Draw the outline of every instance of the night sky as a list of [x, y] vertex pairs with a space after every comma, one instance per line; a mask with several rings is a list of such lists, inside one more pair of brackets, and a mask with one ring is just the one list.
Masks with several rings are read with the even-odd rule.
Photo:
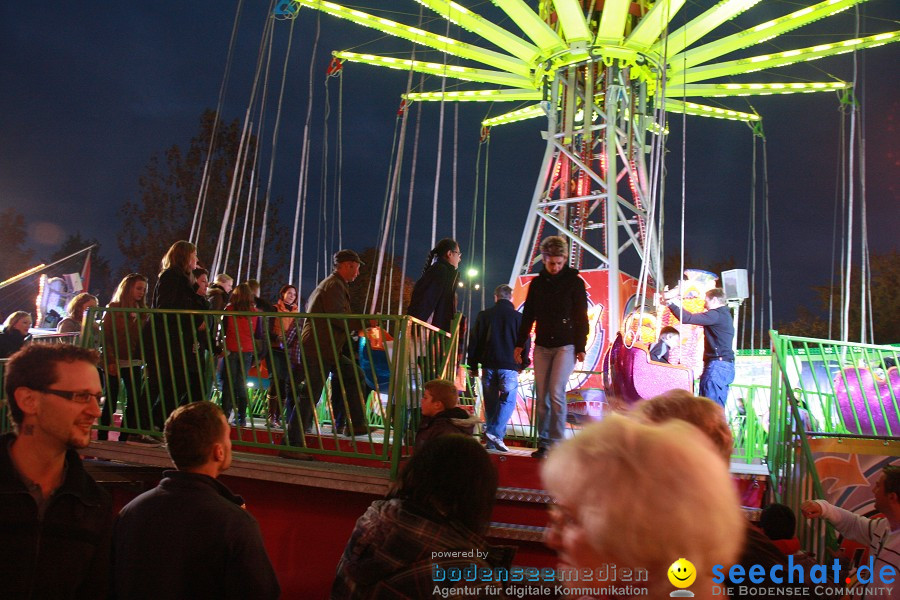
[[[176, 143], [184, 147], [196, 132], [202, 110], [216, 106], [237, 2], [199, 0], [190, 2], [1, 3], [0, 8], [0, 208], [14, 207], [28, 219], [30, 243], [41, 260], [52, 254], [67, 234], [78, 232], [103, 241], [103, 255], [122, 268], [115, 241], [120, 226], [118, 206], [137, 195], [139, 177], [149, 158]], [[776, 321], [792, 317], [798, 304], [813, 301], [809, 286], [826, 284], [829, 278], [840, 118], [838, 97], [830, 93], [778, 97], [736, 98], [722, 104], [748, 112], [748, 101], [763, 116], [767, 143]], [[752, 136], [744, 123], [687, 117], [686, 246], [698, 269], [727, 258], [746, 266]], [[348, 64], [343, 81], [344, 173], [344, 245], [360, 250], [376, 243], [399, 95], [405, 89], [406, 73]], [[296, 22], [273, 188], [289, 205], [281, 218], [292, 221], [312, 47], [318, 19], [321, 27], [314, 79], [311, 180], [318, 181], [322, 156], [324, 73], [332, 50], [379, 47], [379, 34], [305, 9]], [[860, 81], [864, 101], [870, 245], [873, 252], [898, 250], [898, 64], [900, 45], [894, 44], [859, 53]], [[493, 129], [490, 150], [486, 287], [490, 288], [508, 279], [543, 150], [539, 119]], [[425, 105], [408, 273], [415, 278], [430, 247], [431, 213], [439, 105]], [[511, 110], [515, 105], [466, 104], [460, 105], [457, 237], [467, 259], [480, 119]], [[267, 3], [245, 2], [223, 115], [227, 121], [244, 116]], [[666, 252], [677, 252], [680, 221], [682, 117], [672, 116], [666, 188]], [[853, 37], [855, 12], [849, 11], [777, 41], [780, 50]], [[450, 218], [453, 105], [447, 104], [439, 237], [452, 235]], [[878, 0], [861, 6], [860, 35], [897, 30], [897, 3]], [[795, 76], [808, 80], [852, 79], [852, 54], [812, 62]], [[742, 22], [751, 25], [798, 9], [797, 2], [766, 2]], [[289, 22], [277, 23], [275, 75], [268, 106], [274, 122], [275, 100]], [[303, 291], [310, 293], [322, 243], [308, 236]], [[415, 25], [418, 9], [413, 1], [364, 3], [397, 8], [394, 19]], [[490, 4], [466, 2], [467, 7], [492, 15]], [[331, 111], [337, 115], [336, 87], [332, 84]], [[407, 53], [410, 45], [394, 41], [394, 48]], [[821, 32], [835, 32], [831, 38], [818, 38]], [[443, 34], [442, 24], [428, 27]]]

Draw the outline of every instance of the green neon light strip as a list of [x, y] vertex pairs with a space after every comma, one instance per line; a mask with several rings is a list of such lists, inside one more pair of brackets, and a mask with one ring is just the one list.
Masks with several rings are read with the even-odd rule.
[[589, 42], [593, 37], [585, 19], [584, 11], [579, 0], [552, 0], [566, 39], [569, 43], [578, 42]]
[[778, 83], [706, 84], [671, 85], [666, 88], [666, 96], [677, 98], [684, 96], [689, 97], [720, 97], [772, 95], [806, 93], [828, 92], [852, 87], [846, 82], [815, 82], [813, 83]]
[[674, 32], [670, 33], [667, 38], [658, 40], [650, 50], [660, 56], [665, 50], [670, 56], [676, 54], [692, 44], [725, 22], [732, 19], [757, 4], [761, 0], [724, 0], [702, 14]]
[[420, 3], [467, 30], [480, 36], [527, 63], [533, 63], [539, 59], [541, 51], [538, 47], [519, 37], [451, 0], [416, 0]]
[[630, 48], [647, 49], [657, 40], [662, 32], [677, 14], [684, 4], [686, 0], [660, 0], [653, 7], [639, 22], [633, 31], [626, 39], [624, 45]]
[[402, 97], [411, 101], [458, 101], [462, 102], [533, 101], [541, 99], [541, 92], [537, 90], [517, 89], [503, 89], [499, 90], [473, 90], [441, 92], [426, 92], [405, 94]]
[[759, 115], [730, 110], [717, 107], [713, 107], [690, 102], [685, 103], [674, 100], [666, 100], [665, 106], [666, 112], [677, 114], [685, 113], [691, 115], [739, 121], [758, 121], [762, 119]]
[[801, 9], [785, 16], [778, 18], [676, 55], [670, 59], [670, 75], [673, 71], [686, 69], [709, 61], [723, 55], [770, 39], [820, 19], [842, 11], [868, 0], [826, 0], [819, 4]]
[[600, 45], [607, 43], [619, 44], [622, 40], [631, 0], [606, 0], [602, 12], [595, 44]]
[[494, 4], [504, 11], [545, 54], [551, 54], [559, 52], [566, 48], [565, 42], [522, 0], [493, 0]]
[[743, 59], [699, 66], [678, 74], [670, 79], [669, 86], [702, 81], [725, 76], [749, 73], [765, 69], [780, 67], [806, 61], [816, 60], [825, 57], [854, 51], [900, 41], [900, 30], [869, 36], [771, 54], [754, 56]]
[[540, 104], [529, 106], [494, 117], [489, 118], [482, 121], [482, 126], [486, 127], [490, 127], [512, 123], [534, 118], [546, 116]]
[[502, 85], [510, 87], [523, 88], [533, 86], [533, 82], [527, 78], [500, 71], [493, 71], [454, 65], [444, 65], [437, 63], [358, 53], [342, 51], [332, 53], [335, 57], [346, 61], [402, 70], [411, 70], [436, 76], [452, 78], [461, 80]]
[[490, 65], [505, 71], [526, 77], [530, 76], [530, 67], [519, 59], [486, 49], [464, 43], [460, 41], [366, 13], [355, 9], [351, 9], [325, 0], [293, 0], [300, 6], [314, 9], [379, 31], [400, 38], [435, 49], [450, 55]]

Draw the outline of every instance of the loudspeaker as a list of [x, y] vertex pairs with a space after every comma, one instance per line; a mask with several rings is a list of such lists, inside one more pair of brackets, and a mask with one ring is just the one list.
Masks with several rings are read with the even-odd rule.
[[748, 277], [746, 269], [735, 269], [722, 272], [722, 286], [727, 300], [741, 300], [745, 299], [749, 296], [748, 287]]

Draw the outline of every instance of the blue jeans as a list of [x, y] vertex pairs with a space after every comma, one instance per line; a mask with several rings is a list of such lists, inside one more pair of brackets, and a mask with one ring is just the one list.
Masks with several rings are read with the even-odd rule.
[[733, 362], [723, 361], [711, 361], [706, 363], [700, 378], [699, 387], [699, 395], [710, 399], [724, 407], [728, 396], [729, 386], [734, 380], [735, 376], [735, 368]]
[[486, 423], [485, 431], [501, 439], [505, 437], [507, 424], [516, 406], [518, 381], [518, 374], [516, 370], [484, 368], [482, 376]]
[[567, 382], [575, 366], [575, 356], [574, 345], [550, 348], [535, 346], [533, 356], [536, 393], [535, 404], [540, 447], [548, 448], [554, 444], [565, 439], [565, 434], [567, 407], [565, 390]]

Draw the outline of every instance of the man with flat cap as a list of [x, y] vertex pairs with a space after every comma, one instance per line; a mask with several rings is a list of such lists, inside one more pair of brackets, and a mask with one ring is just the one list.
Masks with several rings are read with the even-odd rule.
[[[332, 373], [332, 399], [342, 398], [341, 403], [346, 402], [346, 406], [333, 406], [335, 414], [349, 414], [350, 422], [343, 432], [348, 435], [364, 435], [368, 433], [364, 408], [365, 402], [363, 383], [364, 375], [354, 360], [344, 352], [347, 341], [352, 332], [363, 328], [363, 324], [325, 317], [306, 318], [298, 336], [296, 327], [287, 334], [285, 341], [294, 371], [295, 381], [306, 381], [305, 392], [298, 395], [288, 423], [288, 440], [292, 446], [303, 446], [302, 433], [310, 427], [315, 406], [321, 396], [328, 374]], [[352, 314], [349, 284], [358, 277], [362, 262], [356, 251], [343, 249], [333, 255], [334, 272], [320, 282], [309, 298], [307, 314]], [[309, 455], [284, 452], [284, 457], [301, 459]]]

